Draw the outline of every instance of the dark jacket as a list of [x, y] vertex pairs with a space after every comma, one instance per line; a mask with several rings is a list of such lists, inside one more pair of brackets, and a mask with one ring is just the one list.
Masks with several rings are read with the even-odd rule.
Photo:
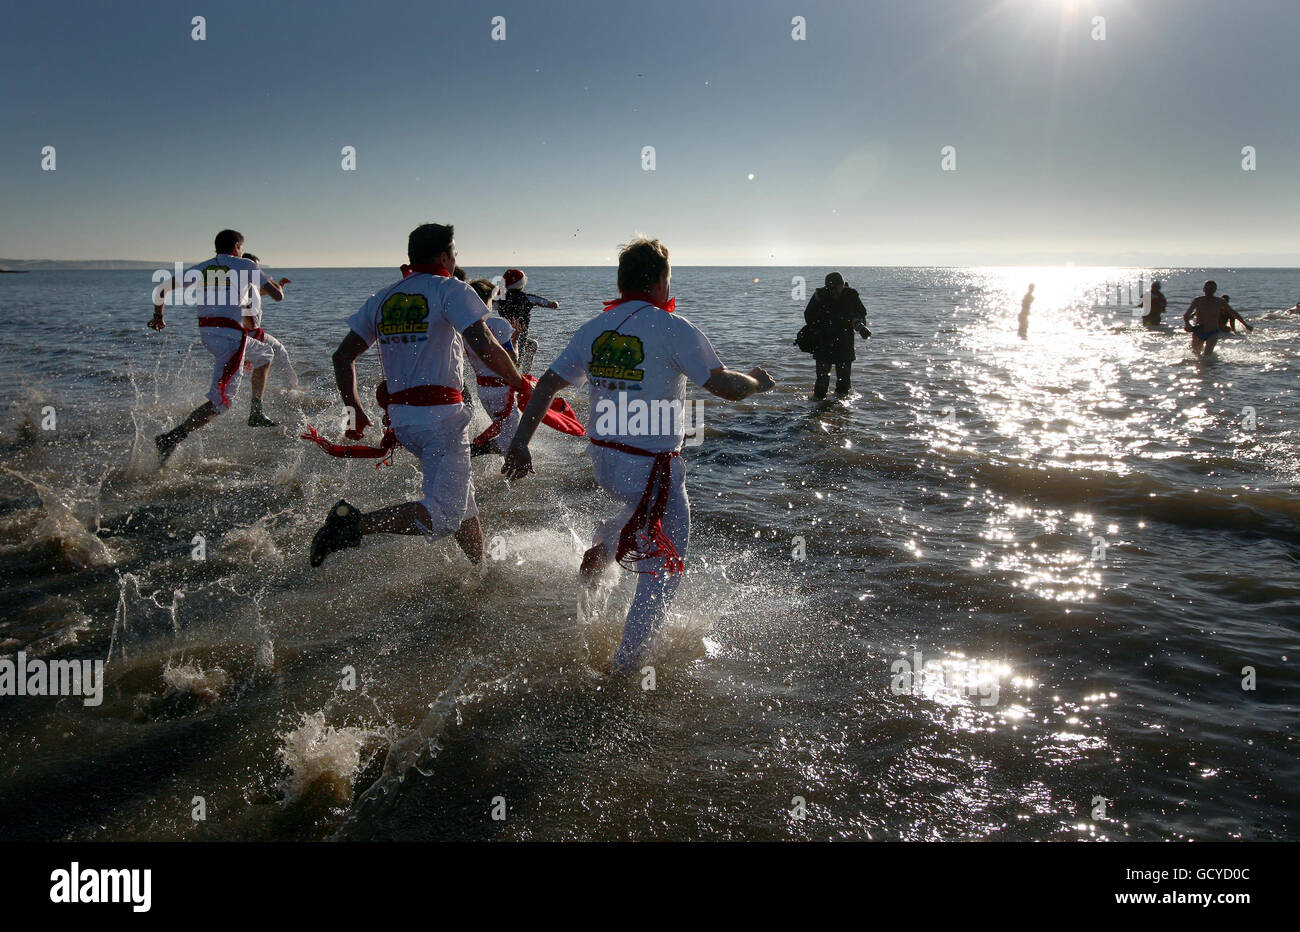
[[837, 299], [825, 288], [817, 288], [804, 313], [805, 321], [812, 330], [814, 337], [813, 358], [833, 362], [852, 362], [855, 358], [854, 331], [866, 331], [866, 310], [856, 290], [844, 286]]
[[498, 313], [515, 327], [523, 335], [530, 329], [531, 312], [534, 307], [542, 307], [550, 303], [547, 299], [525, 292], [519, 289], [511, 289], [497, 302], [496, 307]]

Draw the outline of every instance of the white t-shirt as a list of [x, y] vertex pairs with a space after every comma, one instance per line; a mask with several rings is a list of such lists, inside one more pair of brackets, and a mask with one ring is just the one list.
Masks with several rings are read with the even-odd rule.
[[[197, 313], [199, 317], [226, 317], [240, 322], [247, 311], [243, 306], [249, 299], [249, 290], [258, 291], [267, 282], [272, 280], [269, 274], [247, 258], [224, 255], [218, 256], [185, 269], [184, 292], [186, 302], [197, 301]], [[191, 272], [198, 272], [202, 278], [192, 282]]]
[[[368, 347], [378, 340], [382, 365], [389, 392], [393, 393], [417, 386], [434, 385], [460, 389], [464, 350], [461, 332], [489, 314], [488, 308], [468, 285], [453, 278], [423, 273], [416, 273], [374, 294], [348, 321], [350, 328], [362, 338]], [[426, 406], [391, 405], [390, 416], [395, 426], [438, 420], [452, 405]]]
[[263, 311], [260, 287], [254, 288], [250, 286], [250, 292], [242, 312], [244, 317], [251, 317], [254, 322], [254, 329], [261, 327], [261, 320]]
[[549, 369], [575, 387], [589, 381], [591, 406], [587, 426], [588, 436], [625, 444], [654, 453], [680, 449], [685, 434], [685, 388], [687, 379], [701, 386], [722, 363], [707, 337], [683, 316], [665, 311], [643, 301], [631, 301], [608, 310], [580, 327]]
[[[498, 316], [489, 316], [486, 320], [487, 326], [502, 346], [508, 349], [513, 349], [512, 342], [513, 329], [508, 321]], [[488, 367], [478, 354], [471, 349], [467, 355], [476, 375], [488, 377], [498, 377], [496, 373]]]

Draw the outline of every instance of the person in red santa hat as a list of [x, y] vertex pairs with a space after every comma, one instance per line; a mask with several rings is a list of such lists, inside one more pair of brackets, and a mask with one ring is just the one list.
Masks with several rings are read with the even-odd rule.
[[557, 302], [526, 292], [527, 276], [522, 270], [513, 268], [505, 271], [502, 279], [507, 293], [496, 303], [496, 312], [511, 324], [514, 331], [513, 343], [518, 350], [521, 371], [526, 374], [531, 371], [532, 360], [538, 347], [537, 341], [529, 338], [531, 312], [536, 306], [556, 310], [559, 306]]

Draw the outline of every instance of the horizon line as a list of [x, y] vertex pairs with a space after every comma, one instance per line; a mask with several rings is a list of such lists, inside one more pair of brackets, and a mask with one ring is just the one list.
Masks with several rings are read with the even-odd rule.
[[[1154, 263], [1143, 265], [1096, 263], [974, 263], [952, 264], [909, 263], [870, 265], [823, 263], [805, 263], [792, 265], [720, 263], [710, 264], [671, 264], [673, 269], [730, 268], [776, 268], [780, 269], [803, 268], [923, 269], [1014, 268], [1139, 269], [1244, 269], [1286, 271], [1300, 270], [1300, 265], [1258, 265], [1227, 263]], [[67, 265], [82, 263], [113, 263], [138, 264], [142, 269], [44, 269], [39, 271], [141, 271], [144, 267], [171, 268], [176, 262], [157, 263], [150, 260], [122, 259], [13, 259], [13, 263], [57, 263]], [[617, 264], [554, 264], [524, 263], [523, 265], [505, 264], [502, 268], [558, 269], [577, 268], [617, 269]], [[317, 265], [271, 264], [268, 268], [289, 268], [309, 270], [334, 269], [391, 269], [395, 265]], [[492, 268], [500, 264], [470, 264], [463, 268]]]

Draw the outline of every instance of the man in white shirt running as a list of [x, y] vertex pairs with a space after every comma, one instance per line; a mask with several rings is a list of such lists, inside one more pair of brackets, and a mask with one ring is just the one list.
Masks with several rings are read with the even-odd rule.
[[[471, 456], [490, 454], [502, 454], [509, 445], [520, 418], [520, 410], [514, 393], [506, 381], [494, 373], [478, 355], [472, 351], [467, 355], [476, 376], [477, 393], [491, 422], [485, 440], [471, 445]], [[495, 313], [485, 319], [489, 328], [500, 343], [517, 363], [518, 359], [513, 343], [513, 329], [511, 323]], [[468, 283], [491, 309], [495, 295], [499, 289], [487, 279], [478, 279]]]
[[424, 498], [364, 514], [342, 499], [335, 505], [311, 543], [310, 565], [319, 566], [330, 552], [359, 545], [363, 536], [374, 533], [423, 534], [434, 540], [451, 534], [474, 564], [482, 561], [483, 533], [478, 517], [471, 477], [468, 428], [472, 415], [463, 403], [461, 373], [464, 340], [490, 370], [515, 389], [527, 393], [527, 387], [512, 358], [493, 335], [487, 323], [488, 308], [471, 287], [451, 276], [456, 267], [453, 226], [425, 223], [411, 232], [408, 243], [409, 266], [403, 266], [403, 279], [374, 294], [348, 322], [351, 329], [332, 356], [336, 381], [345, 406], [355, 415], [355, 427], [346, 434], [357, 440], [372, 423], [363, 411], [357, 396], [355, 360], [377, 340], [385, 379], [388, 418], [398, 441], [421, 460]]
[[[273, 351], [272, 368], [281, 373], [286, 387], [291, 390], [298, 388], [299, 380], [287, 350], [279, 339], [267, 332], [262, 324], [263, 311], [261, 297], [269, 291], [264, 284], [260, 289], [251, 288], [248, 299], [244, 307], [244, 327], [251, 336], [266, 343]], [[253, 426], [277, 426], [265, 417], [261, 410], [260, 400], [257, 400], [254, 410], [250, 411], [250, 423], [258, 418], [265, 423]], [[260, 258], [250, 253], [245, 253], [245, 257], [260, 267]], [[286, 278], [279, 278], [278, 283], [282, 289], [292, 282]]]
[[263, 291], [277, 301], [283, 300], [283, 288], [255, 263], [243, 256], [244, 235], [227, 228], [216, 235], [214, 244], [217, 256], [185, 270], [183, 282], [172, 279], [156, 289], [153, 318], [147, 325], [158, 332], [164, 329], [164, 305], [168, 292], [182, 287], [184, 303], [197, 305], [200, 339], [215, 359], [206, 402], [191, 413], [182, 424], [154, 438], [163, 466], [176, 448], [191, 432], [203, 426], [228, 409], [237, 391], [245, 361], [252, 366], [252, 401], [249, 426], [275, 426], [261, 414], [261, 399], [274, 355], [271, 347], [248, 333], [244, 326], [243, 313], [250, 289]]
[[669, 298], [671, 273], [667, 248], [659, 241], [639, 237], [621, 250], [618, 269], [619, 300], [608, 302], [604, 311], [581, 327], [535, 387], [501, 469], [507, 479], [520, 480], [533, 470], [528, 444], [554, 395], [565, 386], [589, 383], [591, 404], [588, 420], [589, 449], [598, 484], [623, 504], [621, 511], [597, 527], [592, 548], [585, 552], [580, 573], [592, 585], [612, 559], [641, 574], [611, 670], [616, 673], [633, 672], [662, 624], [682, 579], [689, 537], [690, 517], [681, 448], [685, 432], [685, 387], [687, 378], [721, 399], [737, 401], [776, 385], [766, 371], [756, 366], [747, 375], [724, 367], [706, 336], [685, 318], [675, 313], [675, 301]]

